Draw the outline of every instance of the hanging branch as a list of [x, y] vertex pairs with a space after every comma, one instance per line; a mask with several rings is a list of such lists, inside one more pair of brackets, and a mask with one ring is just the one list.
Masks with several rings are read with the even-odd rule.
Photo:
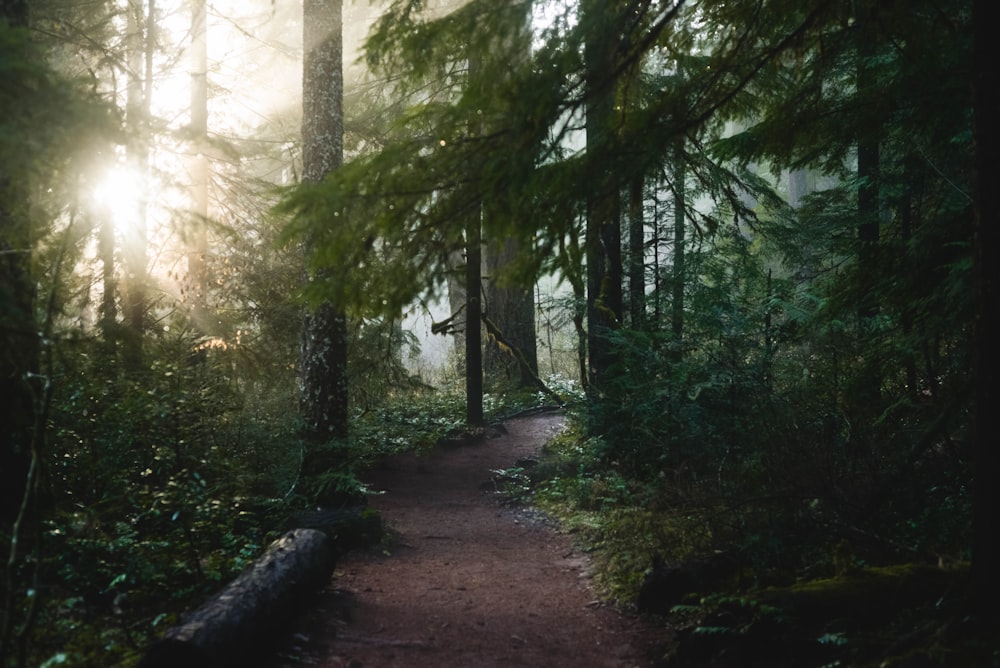
[[487, 330], [488, 335], [500, 345], [510, 351], [514, 357], [523, 373], [530, 377], [534, 384], [545, 394], [550, 397], [561, 407], [565, 406], [565, 401], [554, 391], [545, 384], [531, 368], [523, 353], [515, 346], [505, 340], [502, 333], [495, 323], [494, 324], [484, 312], [481, 319]]

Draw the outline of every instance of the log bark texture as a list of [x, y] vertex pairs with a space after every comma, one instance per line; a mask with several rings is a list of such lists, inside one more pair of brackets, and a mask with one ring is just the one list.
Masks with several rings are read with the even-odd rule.
[[330, 580], [335, 564], [335, 558], [331, 541], [323, 532], [311, 529], [293, 529], [269, 546], [265, 553], [234, 580], [149, 647], [139, 664], [139, 668], [184, 668], [221, 667], [253, 665], [253, 654], [260, 651], [301, 607], [302, 602]]

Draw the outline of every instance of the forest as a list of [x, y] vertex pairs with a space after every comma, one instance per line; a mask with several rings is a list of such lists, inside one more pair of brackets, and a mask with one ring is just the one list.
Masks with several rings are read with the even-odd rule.
[[602, 596], [675, 630], [662, 666], [999, 666], [1000, 457], [985, 435], [995, 389], [997, 203], [997, 57], [988, 0], [247, 0], [0, 0], [0, 666], [137, 666], [145, 648], [199, 602], [241, 573], [304, 512], [364, 506], [364, 471], [384, 456], [478, 436], [511, 416], [542, 408], [564, 410], [568, 425], [536, 467], [507, 469], [508, 497], [548, 512], [593, 555]]

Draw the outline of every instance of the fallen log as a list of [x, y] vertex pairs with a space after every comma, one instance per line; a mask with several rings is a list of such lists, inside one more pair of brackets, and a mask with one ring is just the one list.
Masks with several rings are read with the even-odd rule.
[[336, 558], [350, 551], [372, 547], [381, 541], [383, 534], [381, 518], [377, 511], [363, 506], [356, 506], [351, 508], [329, 509], [321, 509], [297, 512], [290, 519], [288, 528], [302, 528], [318, 530], [326, 534], [333, 542]]
[[137, 668], [199, 668], [253, 665], [252, 655], [263, 647], [303, 605], [306, 599], [329, 581], [335, 565], [335, 558], [330, 539], [321, 531], [300, 528], [289, 531], [269, 546], [265, 553], [234, 580], [148, 647]]

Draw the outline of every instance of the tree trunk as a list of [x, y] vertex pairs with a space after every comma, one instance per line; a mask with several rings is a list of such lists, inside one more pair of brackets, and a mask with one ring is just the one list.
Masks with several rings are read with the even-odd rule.
[[629, 197], [629, 217], [628, 221], [629, 241], [629, 310], [632, 329], [646, 329], [646, 295], [645, 246], [644, 203], [643, 197], [644, 181], [642, 177], [635, 177], [630, 184]]
[[[16, 516], [24, 494], [30, 460], [30, 446], [34, 421], [34, 391], [30, 378], [37, 373], [39, 356], [37, 330], [34, 314], [34, 290], [31, 271], [30, 225], [24, 197], [25, 187], [17, 179], [17, 175], [0, 171], [0, 380], [0, 498], [0, 530], [7, 530]], [[3, 0], [0, 6], [0, 21], [14, 27], [26, 26], [28, 17], [27, 3], [17, 0]]]
[[615, 69], [615, 43], [612, 38], [615, 8], [612, 4], [594, 0], [589, 0], [581, 6], [581, 12], [590, 26], [585, 48], [587, 101], [586, 118], [586, 149], [588, 161], [593, 165], [593, 182], [587, 204], [586, 244], [587, 286], [587, 319], [590, 390], [600, 392], [605, 377], [613, 361], [609, 334], [620, 325], [622, 313], [622, 271], [621, 232], [619, 222], [620, 194], [618, 182], [605, 160], [614, 140], [613, 123], [616, 88]]
[[126, 335], [123, 341], [123, 352], [126, 368], [134, 372], [142, 366], [142, 348], [145, 326], [147, 279], [147, 200], [149, 155], [147, 134], [151, 100], [150, 90], [155, 44], [154, 20], [155, 12], [154, 0], [148, 0], [148, 9], [144, 16], [143, 0], [129, 0], [127, 11], [128, 69], [126, 120], [133, 139], [127, 148], [128, 169], [137, 177], [141, 196], [130, 213], [132, 218], [123, 231], [122, 245], [125, 271], [124, 277], [125, 290], [123, 312]]
[[447, 287], [450, 311], [451, 323], [450, 331], [452, 336], [453, 352], [453, 358], [456, 366], [455, 371], [460, 377], [464, 377], [466, 368], [465, 361], [465, 315], [459, 316], [465, 312], [467, 297], [465, 286], [465, 267], [463, 254], [459, 251], [455, 251], [450, 255], [449, 270], [447, 278]]
[[190, 115], [192, 144], [189, 158], [190, 192], [191, 199], [188, 262], [188, 300], [191, 305], [193, 324], [196, 330], [205, 332], [207, 325], [207, 258], [208, 250], [207, 231], [208, 209], [208, 183], [209, 179], [207, 154], [208, 146], [207, 23], [207, 0], [195, 0], [192, 7], [191, 68], [191, 104]]
[[997, 253], [1000, 246], [1000, 203], [993, 175], [995, 171], [993, 164], [1000, 149], [996, 122], [1000, 108], [996, 94], [997, 41], [991, 30], [994, 5], [988, 0], [975, 0], [973, 11], [975, 34], [975, 78], [974, 95], [976, 194], [975, 206], [976, 318], [973, 370], [975, 394], [974, 416], [975, 472], [973, 505], [974, 525], [972, 553], [971, 600], [974, 611], [985, 619], [998, 617], [996, 603], [1000, 596], [1000, 497], [1000, 449], [997, 445], [992, 414], [1000, 402], [996, 377], [996, 343], [1000, 334], [997, 321]]
[[487, 280], [485, 284], [485, 314], [502, 334], [505, 346], [494, 338], [489, 339], [485, 349], [484, 368], [489, 387], [492, 392], [507, 387], [519, 389], [534, 386], [538, 375], [538, 367], [535, 325], [535, 307], [533, 286], [505, 285], [502, 278], [503, 270], [517, 257], [518, 245], [514, 240], [508, 239], [501, 242], [495, 241], [486, 245]]
[[252, 665], [256, 655], [285, 623], [303, 608], [303, 603], [330, 580], [335, 564], [334, 553], [330, 541], [324, 533], [313, 529], [294, 529], [274, 542], [263, 555], [234, 580], [149, 647], [139, 664], [139, 668], [213, 668]]
[[116, 302], [117, 286], [114, 257], [115, 245], [114, 220], [110, 210], [104, 208], [100, 213], [101, 218], [98, 222], [98, 253], [102, 266], [102, 294], [99, 310], [99, 327], [109, 362], [115, 358], [117, 346], [117, 306]]
[[680, 359], [683, 355], [684, 314], [685, 304], [686, 268], [686, 170], [683, 140], [679, 140], [675, 156], [673, 193], [674, 201], [673, 258], [672, 277], [671, 329], [675, 348], [676, 358]]
[[[875, 333], [875, 321], [878, 314], [878, 298], [875, 278], [878, 274], [879, 212], [879, 122], [876, 118], [870, 126], [876, 129], [859, 136], [857, 166], [859, 183], [858, 196], [858, 224], [860, 290], [858, 300], [859, 333], [862, 347], [872, 351], [871, 340]], [[865, 13], [873, 11], [862, 2], [857, 24], [858, 36], [857, 88], [859, 97], [874, 95], [877, 84], [871, 61], [875, 56], [875, 38], [876, 22]], [[881, 391], [881, 377], [877, 360], [870, 355], [862, 369], [859, 404], [871, 420], [878, 415]]]
[[789, 194], [788, 198], [789, 206], [794, 209], [798, 209], [803, 203], [804, 198], [809, 194], [808, 173], [806, 169], [802, 168], [792, 170], [788, 174], [788, 188]]
[[[327, 174], [341, 166], [343, 159], [343, 71], [342, 0], [305, 0], [303, 10], [304, 63], [303, 78], [303, 181], [320, 183]], [[345, 315], [333, 304], [324, 303], [306, 313], [304, 318], [301, 354], [302, 410], [307, 436], [316, 441], [347, 437], [348, 429], [347, 328]], [[311, 246], [307, 244], [306, 252], [311, 252]]]
[[479, 426], [484, 422], [483, 405], [483, 369], [482, 344], [481, 265], [482, 261], [481, 238], [481, 219], [479, 207], [469, 213], [466, 235], [466, 293], [467, 297], [465, 337], [466, 394], [467, 408], [466, 420], [469, 426]]

